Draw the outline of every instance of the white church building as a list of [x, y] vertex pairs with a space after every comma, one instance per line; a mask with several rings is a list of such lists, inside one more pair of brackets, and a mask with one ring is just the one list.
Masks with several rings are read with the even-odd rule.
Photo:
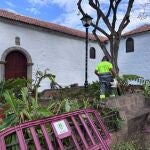
[[[0, 80], [21, 77], [25, 77], [31, 79], [35, 79], [35, 74], [37, 70], [44, 71], [45, 69], [49, 69], [49, 72], [56, 75], [56, 80], [60, 85], [65, 86], [76, 83], [80, 85], [84, 85], [85, 79], [85, 32], [51, 23], [42, 21], [12, 13], [4, 10], [0, 10]], [[119, 52], [119, 65], [121, 74], [134, 74], [143, 76], [150, 79], [150, 60], [150, 25], [145, 25], [126, 34], [122, 36]], [[92, 34], [89, 34], [88, 65], [88, 82], [90, 83], [98, 79], [94, 73], [96, 64], [100, 61], [103, 56], [103, 53], [94, 38]], [[49, 89], [49, 84], [46, 80], [41, 83], [42, 89]], [[101, 40], [105, 42], [107, 40], [105, 37], [101, 37]]]
[[120, 70], [120, 74], [130, 74], [139, 75], [145, 78], [146, 79], [150, 79], [150, 24], [148, 24], [137, 28], [123, 35], [122, 38], [121, 43], [120, 41], [119, 51], [118, 56], [119, 54], [118, 60], [119, 58], [118, 62]]

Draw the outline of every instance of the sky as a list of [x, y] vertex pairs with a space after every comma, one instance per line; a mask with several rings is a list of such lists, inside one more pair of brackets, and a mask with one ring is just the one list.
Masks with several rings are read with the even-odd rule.
[[[80, 18], [82, 17], [78, 10], [77, 5], [77, 1], [79, 0], [0, 0], [0, 9], [4, 9], [15, 13], [27, 16], [41, 20], [46, 21], [73, 28], [81, 30], [85, 30], [84, 26], [83, 28]], [[150, 0], [135, 0], [131, 14], [130, 19], [131, 17], [131, 21], [130, 23], [125, 30], [126, 32], [133, 29], [138, 27], [144, 24], [150, 24]], [[128, 0], [122, 0], [123, 2], [119, 9], [117, 19], [117, 23], [118, 23], [122, 20], [125, 10], [127, 3]], [[82, 0], [84, 1], [83, 6], [84, 10], [94, 18], [95, 18], [95, 14], [94, 10], [90, 8], [87, 2], [87, 0]], [[102, 9], [105, 11], [107, 9], [108, 5], [108, 0], [98, 0], [100, 1], [102, 5]]]

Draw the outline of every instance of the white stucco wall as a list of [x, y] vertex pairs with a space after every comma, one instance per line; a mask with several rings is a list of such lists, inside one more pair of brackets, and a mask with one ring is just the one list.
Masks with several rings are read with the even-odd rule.
[[[118, 59], [118, 64], [120, 72], [119, 73], [120, 75], [127, 74], [132, 74], [141, 76], [145, 78], [146, 79], [150, 79], [150, 32], [145, 32], [143, 33], [129, 36], [125, 38], [122, 38], [119, 46]], [[126, 53], [126, 41], [129, 37], [133, 38], [134, 42], [134, 52]], [[109, 44], [108, 42], [107, 48], [109, 49]]]
[[146, 32], [144, 33], [135, 35], [129, 37], [132, 37], [134, 41], [134, 52], [126, 53], [126, 39], [122, 39], [120, 44], [118, 62], [120, 70], [120, 74], [132, 74], [139, 75], [145, 78], [146, 79], [150, 79], [150, 32]]
[[[37, 69], [39, 68], [39, 70], [43, 71], [48, 68], [50, 73], [52, 73], [56, 75], [56, 80], [60, 85], [65, 86], [75, 83], [78, 83], [79, 85], [83, 85], [85, 80], [85, 39], [73, 37], [59, 33], [56, 34], [48, 32], [35, 30], [33, 29], [11, 24], [0, 22], [0, 55], [1, 57], [5, 50], [11, 47], [16, 46], [15, 43], [15, 37], [20, 37], [20, 41], [21, 43], [20, 47], [24, 49], [31, 55], [32, 61], [34, 64], [32, 69], [33, 73], [33, 78], [34, 80], [34, 75]], [[88, 56], [88, 81], [91, 82], [98, 79], [94, 73], [94, 70], [96, 65], [102, 57], [102, 51], [98, 50], [100, 49], [98, 45], [94, 42], [93, 41], [89, 41], [89, 48], [93, 46], [96, 50], [96, 59], [90, 59]], [[42, 90], [43, 89], [47, 89], [49, 88], [49, 84], [46, 80], [41, 83]]]

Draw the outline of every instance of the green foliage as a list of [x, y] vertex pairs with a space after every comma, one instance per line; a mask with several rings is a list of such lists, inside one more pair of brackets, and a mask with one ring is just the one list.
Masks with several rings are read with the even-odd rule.
[[144, 94], [146, 97], [150, 97], [150, 85], [145, 85], [144, 88]]
[[144, 87], [144, 94], [146, 97], [150, 97], [150, 80], [146, 80], [142, 77], [135, 75], [124, 75], [118, 78], [118, 79], [121, 89], [122, 93], [124, 94], [127, 89], [129, 86], [129, 81], [135, 81], [136, 82], [143, 87]]
[[56, 101], [53, 103], [54, 102], [50, 102], [54, 104], [53, 105], [51, 108], [51, 112], [52, 110], [53, 114], [60, 114], [66, 112], [74, 111], [79, 109], [88, 108], [92, 107], [92, 105], [89, 101], [88, 99], [78, 100], [80, 99], [72, 99], [66, 98], [60, 101]]
[[2, 98], [4, 90], [5, 81], [0, 81], [0, 101], [2, 101]]
[[122, 128], [124, 124], [124, 120], [121, 118], [120, 118], [119, 114], [119, 110], [115, 108], [110, 108], [112, 109], [108, 108], [104, 107], [103, 109], [102, 107], [101, 114], [101, 115], [104, 119], [107, 126], [110, 132], [111, 131], [117, 131]]
[[141, 83], [139, 82], [143, 81], [143, 77], [136, 75], [129, 74], [127, 75], [123, 75], [119, 77], [118, 78], [119, 83], [124, 86], [128, 85], [129, 83], [129, 81], [135, 81]]
[[93, 104], [88, 100], [90, 99], [83, 99], [82, 102], [82, 106], [84, 109], [88, 108], [92, 108], [93, 106]]
[[55, 82], [56, 85], [60, 88], [62, 87], [57, 83], [53, 80], [55, 80], [55, 75], [50, 73], [48, 73], [49, 69], [45, 69], [47, 70], [43, 70], [45, 71], [43, 72], [39, 70], [38, 69], [35, 75], [35, 79], [32, 84], [33, 88], [33, 91], [40, 87], [40, 84], [42, 80], [48, 78], [50, 82]]
[[18, 90], [17, 88], [17, 91], [18, 95], [14, 94], [14, 90], [10, 89], [6, 90], [5, 91], [3, 94], [3, 98], [5, 103], [8, 107], [7, 108], [4, 112], [5, 112], [5, 117], [2, 124], [0, 126], [0, 130], [4, 129], [8, 127], [13, 126], [20, 123], [30, 120], [40, 119], [41, 118], [58, 114], [65, 112], [73, 111], [78, 109], [91, 107], [91, 105], [88, 99], [84, 99], [80, 100], [75, 98], [71, 100], [69, 98], [65, 98], [62, 100], [60, 100], [50, 101], [48, 105], [46, 106], [41, 106], [38, 100], [37, 94], [31, 97], [29, 93], [29, 89], [26, 87], [25, 87]]
[[[39, 102], [38, 88], [40, 84], [41, 80], [46, 79], [44, 78], [49, 76], [51, 75], [46, 73], [48, 72], [41, 73], [43, 72], [37, 72], [37, 78], [33, 85], [35, 90], [34, 91], [34, 95], [31, 96], [30, 89], [26, 86], [32, 81], [28, 81], [24, 79], [20, 79], [5, 81], [1, 81], [0, 84], [0, 90], [2, 102], [5, 105], [1, 105], [4, 111], [5, 115], [5, 117], [0, 125], [0, 130], [4, 130], [4, 129], [18, 124], [26, 121], [39, 119], [45, 117], [63, 113], [65, 112], [74, 111], [78, 109], [89, 108], [93, 108], [93, 100], [91, 103], [90, 99], [96, 98], [94, 97], [99, 97], [99, 83], [97, 82], [93, 82], [93, 84], [89, 85], [88, 92], [86, 92], [84, 88], [79, 89], [76, 93], [74, 90], [68, 88], [64, 89], [60, 89], [61, 95], [60, 93], [61, 98], [56, 100], [51, 100], [48, 105], [44, 106], [42, 106]], [[8, 143], [12, 143], [17, 140], [16, 139], [15, 137], [11, 136], [10, 137], [7, 141]]]
[[[21, 92], [19, 92], [21, 88], [25, 87], [31, 82], [30, 80], [22, 79], [19, 78], [14, 80], [12, 79], [5, 81], [0, 81], [0, 105], [1, 113], [3, 116], [5, 112], [6, 113], [12, 104], [12, 107], [14, 110], [15, 111], [17, 112], [18, 108], [16, 108], [16, 110], [14, 108], [16, 105], [17, 107], [20, 105], [18, 104], [15, 105], [14, 101], [11, 101], [12, 99], [19, 99], [20, 93]], [[14, 115], [9, 115], [8, 118], [8, 122], [6, 120], [6, 123], [7, 125], [9, 121], [12, 125], [14, 120], [15, 121], [15, 119], [13, 119]], [[7, 101], [6, 103], [5, 99], [6, 97]], [[19, 103], [18, 100], [15, 102], [18, 103]], [[11, 118], [13, 120], [13, 122], [12, 120], [11, 122]], [[7, 94], [10, 93], [12, 94]], [[3, 121], [2, 119], [1, 121]]]
[[26, 122], [24, 121], [38, 119], [43, 117], [50, 116], [53, 114], [49, 109], [51, 107], [46, 107], [46, 108], [41, 106], [35, 98], [29, 97], [28, 90], [27, 88], [23, 88], [18, 91], [20, 96], [19, 98], [15, 96], [13, 92], [10, 90], [5, 91], [3, 95], [4, 95], [5, 102], [8, 106], [8, 108], [9, 109], [5, 110], [5, 118], [0, 126], [0, 130], [2, 130], [3, 129], [19, 123]]
[[90, 97], [95, 97], [95, 99], [99, 99], [99, 93], [100, 95], [99, 90], [99, 83], [100, 82], [96, 81], [91, 84], [89, 84], [88, 89], [88, 93]]
[[39, 86], [41, 81], [46, 78], [51, 76], [53, 74], [48, 74], [46, 70], [43, 74], [40, 70], [36, 74], [36, 79], [33, 83], [34, 88], [35, 90], [33, 95], [31, 97], [30, 90], [30, 89], [26, 87], [29, 82], [29, 81], [19, 79], [6, 82], [2, 81], [0, 86], [3, 100], [7, 107], [5, 108], [8, 108], [4, 110], [5, 114], [5, 118], [0, 126], [0, 130], [29, 120], [33, 120], [62, 113], [84, 108], [94, 108], [93, 101], [94, 100], [99, 98], [99, 82], [93, 82], [93, 83], [89, 85], [88, 91], [84, 91], [86, 90], [83, 88], [78, 88], [76, 93], [74, 89], [75, 88], [70, 88], [60, 89], [60, 94], [58, 99], [51, 99], [51, 100], [48, 105], [44, 106], [42, 106], [39, 102], [38, 88]]
[[120, 86], [121, 92], [124, 94], [126, 90], [129, 85], [130, 80], [131, 81], [134, 81], [140, 84], [143, 82], [144, 82], [144, 78], [140, 76], [136, 75], [129, 74], [127, 75], [123, 75], [117, 78], [118, 81]]
[[128, 141], [130, 142], [122, 142], [112, 147], [112, 150], [139, 150], [136, 145], [133, 141]]
[[148, 79], [147, 81], [144, 85], [144, 94], [146, 97], [150, 97], [150, 81]]
[[65, 99], [64, 102], [65, 102], [64, 107], [64, 112], [68, 112], [76, 110], [80, 108], [80, 104], [77, 99], [71, 101], [71, 99], [69, 102], [69, 99]]
[[5, 81], [3, 80], [0, 81], [0, 101], [3, 101], [3, 93], [7, 90], [13, 91], [15, 95], [16, 94], [17, 96], [18, 91], [22, 88], [28, 86], [26, 85], [31, 84], [31, 81], [29, 80], [18, 78], [17, 79], [13, 80], [15, 79], [10, 79]]
[[60, 89], [59, 92], [59, 97], [55, 98], [60, 100], [69, 99], [82, 99], [84, 94], [85, 94], [85, 90], [82, 88], [77, 88], [79, 89], [65, 87], [65, 88]]

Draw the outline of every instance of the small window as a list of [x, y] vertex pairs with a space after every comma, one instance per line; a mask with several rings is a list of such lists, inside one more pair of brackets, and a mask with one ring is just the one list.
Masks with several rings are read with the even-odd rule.
[[15, 37], [15, 43], [16, 45], [20, 45], [20, 37]]
[[91, 59], [95, 59], [96, 57], [96, 51], [94, 47], [91, 47], [90, 50], [90, 57]]
[[134, 52], [134, 42], [133, 38], [128, 38], [126, 41], [126, 50], [127, 54], [129, 52]]

